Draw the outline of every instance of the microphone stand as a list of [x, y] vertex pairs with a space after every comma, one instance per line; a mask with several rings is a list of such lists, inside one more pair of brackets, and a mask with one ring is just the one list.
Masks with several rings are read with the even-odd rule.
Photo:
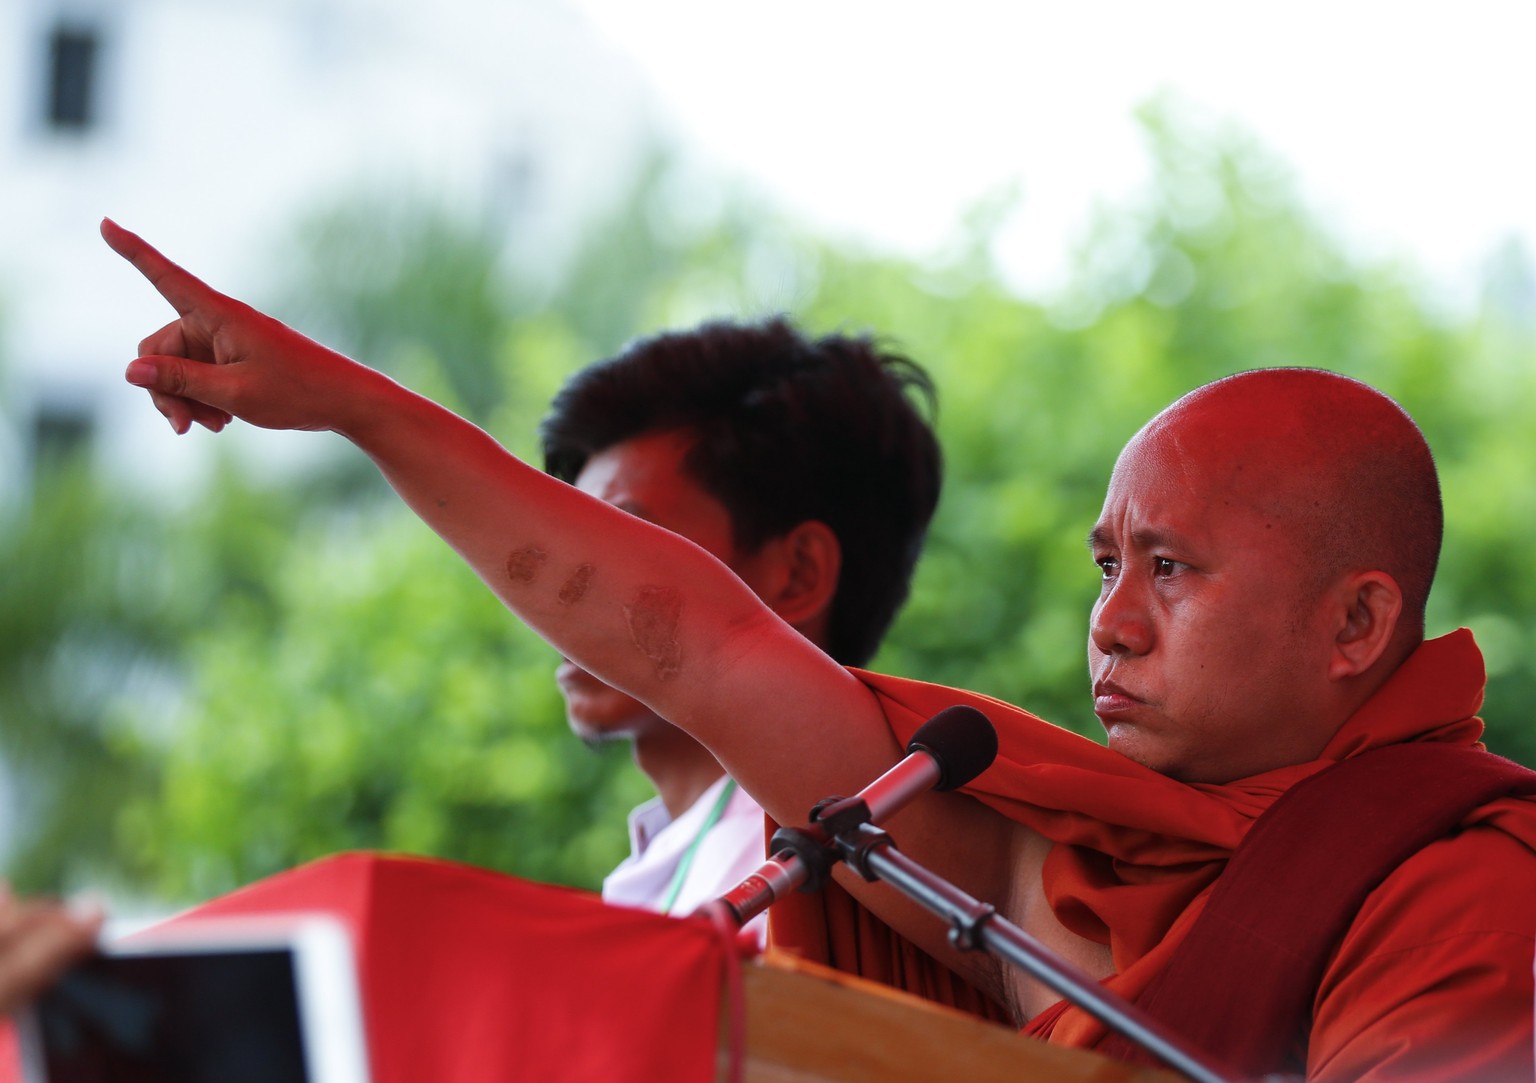
[[898, 851], [888, 833], [863, 820], [833, 824], [824, 819], [820, 823], [832, 835], [839, 856], [865, 880], [883, 880], [949, 924], [949, 941], [959, 950], [985, 949], [1029, 974], [1109, 1027], [1145, 1048], [1196, 1083], [1236, 1083], [1233, 1077], [1226, 1075], [1192, 1051], [1137, 1006], [1105, 988], [1088, 973], [1062, 959], [1030, 935], [997, 914], [992, 904], [982, 903]]
[[990, 721], [972, 706], [955, 705], [930, 718], [914, 735], [903, 761], [851, 798], [825, 798], [813, 810], [805, 828], [780, 828], [770, 841], [770, 858], [735, 888], [694, 912], [730, 934], [790, 890], [820, 890], [837, 860], [845, 860], [864, 880], [884, 880], [948, 924], [950, 942], [959, 950], [986, 950], [1016, 966], [1197, 1083], [1236, 1083], [1236, 1079], [1215, 1068], [1137, 1006], [1114, 993], [996, 913], [994, 906], [982, 903], [897, 851], [888, 833], [873, 826], [927, 789], [949, 790], [965, 784], [990, 765], [997, 752], [997, 737]]

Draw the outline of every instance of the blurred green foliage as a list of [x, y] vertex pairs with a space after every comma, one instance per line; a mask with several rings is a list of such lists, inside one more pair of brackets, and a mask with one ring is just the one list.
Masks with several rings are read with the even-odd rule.
[[[1068, 287], [1047, 303], [1014, 296], [992, 258], [995, 242], [1019, 197], [1007, 191], [982, 204], [934, 259], [909, 262], [797, 231], [742, 194], [717, 191], [658, 157], [552, 290], [518, 280], [494, 222], [414, 204], [350, 206], [301, 224], [283, 255], [292, 289], [272, 302], [284, 316], [467, 413], [527, 456], [542, 407], [565, 375], [635, 335], [715, 317], [791, 312], [807, 330], [875, 330], [931, 369], [938, 384], [947, 488], [913, 594], [875, 668], [987, 691], [1087, 733], [1097, 731], [1085, 691], [1085, 622], [1098, 577], [1083, 545], [1117, 449], [1154, 411], [1196, 384], [1249, 367], [1297, 364], [1333, 368], [1381, 386], [1420, 420], [1441, 462], [1450, 529], [1430, 619], [1433, 634], [1469, 623], [1488, 653], [1490, 746], [1536, 764], [1536, 740], [1521, 707], [1536, 698], [1536, 578], [1526, 573], [1536, 509], [1536, 372], [1529, 257], [1506, 253], [1495, 305], [1476, 316], [1445, 316], [1405, 268], [1350, 259], [1298, 201], [1285, 170], [1237, 132], [1202, 129], [1165, 102], [1142, 116], [1156, 170], [1140, 200], [1105, 212], [1082, 243]], [[231, 465], [187, 516], [162, 522], [77, 475], [39, 492], [29, 513], [0, 521], [0, 557], [30, 575], [5, 579], [0, 632], [0, 733], [7, 759], [28, 774], [32, 835], [11, 870], [30, 889], [91, 879], [174, 900], [200, 898], [338, 848], [375, 847], [439, 854], [539, 878], [592, 886], [624, 852], [624, 811], [648, 791], [620, 747], [590, 751], [570, 737], [551, 677], [555, 655], [512, 620], [449, 551], [372, 480], [360, 460], [349, 476], [295, 477], [280, 490], [258, 487]]]

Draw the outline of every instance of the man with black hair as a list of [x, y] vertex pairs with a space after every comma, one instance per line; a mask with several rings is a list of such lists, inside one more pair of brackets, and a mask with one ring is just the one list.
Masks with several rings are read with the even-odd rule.
[[[845, 666], [867, 663], [902, 603], [940, 492], [940, 455], [934, 435], [908, 395], [914, 392], [932, 405], [933, 387], [921, 368], [864, 337], [831, 335], [811, 340], [782, 318], [752, 325], [718, 322], [647, 338], [573, 375], [555, 398], [540, 430], [546, 471], [586, 492], [688, 539], [726, 563], [778, 615]], [[625, 738], [659, 795], [630, 813], [631, 854], [603, 883], [605, 900], [673, 913], [686, 913], [735, 886], [764, 858], [763, 810], [731, 780], [706, 748], [639, 702], [563, 658], [556, 672], [574, 732], [588, 742]]]

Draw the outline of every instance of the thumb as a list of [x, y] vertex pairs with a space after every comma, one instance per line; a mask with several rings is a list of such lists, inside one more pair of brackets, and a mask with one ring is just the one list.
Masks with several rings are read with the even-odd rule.
[[194, 421], [215, 432], [222, 430], [232, 418], [229, 412], [209, 401], [210, 396], [216, 396], [219, 373], [216, 366], [175, 356], [148, 356], [137, 358], [128, 365], [125, 376], [128, 383], [148, 390], [153, 401], [178, 434], [185, 433]]
[[128, 365], [125, 376], [128, 383], [158, 393], [167, 394], [213, 405], [220, 393], [221, 366], [173, 355], [151, 355], [137, 358]]
[[163, 357], [140, 357], [129, 363], [124, 376], [129, 384], [153, 391], [160, 391], [178, 395], [188, 394], [187, 377], [183, 366], [184, 358]]

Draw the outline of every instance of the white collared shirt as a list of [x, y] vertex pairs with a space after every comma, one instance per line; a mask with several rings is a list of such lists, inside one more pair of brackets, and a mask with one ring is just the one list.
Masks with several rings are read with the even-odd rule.
[[[603, 882], [602, 897], [606, 902], [651, 910], [661, 910], [679, 866], [719, 798], [729, 778], [721, 776], [676, 821], [671, 819], [659, 796], [638, 806], [628, 815], [632, 852]], [[703, 836], [670, 913], [684, 917], [704, 903], [721, 896], [758, 869], [765, 856], [765, 818], [761, 807], [737, 786], [718, 820]], [[760, 915], [748, 924], [762, 942], [766, 932], [766, 915]]]

